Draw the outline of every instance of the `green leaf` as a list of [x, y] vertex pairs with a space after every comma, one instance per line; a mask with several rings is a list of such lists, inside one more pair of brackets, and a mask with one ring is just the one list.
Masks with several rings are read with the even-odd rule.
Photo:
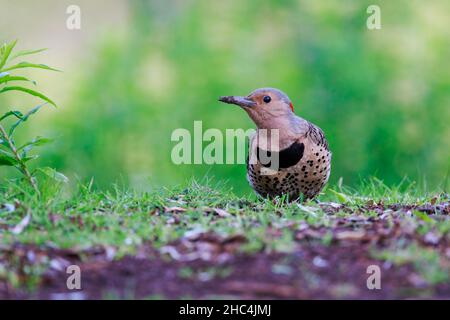
[[35, 86], [36, 84], [36, 82], [25, 77], [21, 76], [10, 76], [9, 74], [3, 77], [0, 77], [0, 84], [9, 82], [14, 81], [25, 81], [33, 83]]
[[22, 119], [23, 115], [20, 111], [10, 111], [4, 114], [4, 115], [0, 117], [0, 121], [1, 121], [10, 116], [14, 116], [18, 118], [18, 119]]
[[0, 166], [15, 166], [17, 162], [11, 158], [5, 158], [5, 156], [1, 155], [0, 156]]
[[25, 115], [20, 118], [17, 122], [12, 125], [9, 131], [9, 135], [12, 136], [16, 128], [23, 122], [27, 121], [27, 120], [30, 116], [34, 114], [42, 107], [47, 103], [45, 103], [40, 105], [39, 105], [34, 108], [31, 110]]
[[330, 189], [331, 192], [335, 194], [339, 201], [343, 203], [353, 203], [353, 200], [347, 195], [343, 193], [338, 192], [332, 189]]
[[6, 92], [9, 91], [19, 91], [24, 92], [33, 96], [34, 96], [38, 97], [47, 102], [51, 104], [56, 107], [57, 107], [55, 103], [52, 100], [41, 93], [31, 89], [26, 88], [19, 86], [8, 86], [10, 87], [5, 87], [1, 89], [0, 88], [0, 93]]
[[[2, 48], [1, 53], [0, 66], [0, 70], [3, 68], [7, 61], [9, 56], [10, 56], [11, 52], [15, 46], [17, 42], [17, 40], [14, 41], [8, 44], [5, 44]], [[4, 71], [6, 71], [5, 69]]]
[[14, 166], [18, 163], [16, 159], [12, 153], [0, 149], [0, 166]]
[[32, 147], [36, 146], [40, 146], [53, 142], [53, 139], [46, 138], [42, 137], [36, 137], [31, 141], [26, 143], [20, 147], [19, 146], [18, 151], [25, 149], [25, 151], [29, 151], [31, 148]]
[[21, 62], [17, 64], [6, 68], [1, 71], [8, 71], [23, 68], [35, 68], [48, 70], [62, 72], [59, 70], [55, 69], [43, 64], [37, 64], [26, 62]]
[[67, 183], [69, 180], [65, 175], [59, 172], [52, 168], [48, 167], [45, 167], [37, 169], [49, 177], [58, 182]]
[[24, 163], [25, 163], [32, 160], [39, 158], [39, 155], [34, 155], [32, 156], [24, 157], [20, 160]]
[[0, 75], [0, 80], [2, 78], [10, 75], [10, 73], [6, 72], [1, 72]]
[[15, 54], [12, 56], [11, 56], [10, 60], [12, 60], [18, 57], [29, 55], [30, 55], [42, 52], [48, 49], [46, 48], [40, 48], [42, 49], [30, 50], [26, 50], [20, 51]]

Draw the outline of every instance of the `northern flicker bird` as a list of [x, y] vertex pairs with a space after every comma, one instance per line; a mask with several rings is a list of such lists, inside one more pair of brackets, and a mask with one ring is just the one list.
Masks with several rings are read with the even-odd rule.
[[247, 160], [247, 179], [254, 190], [263, 197], [273, 197], [287, 194], [290, 200], [303, 199], [311, 199], [318, 195], [328, 180], [331, 167], [331, 153], [323, 132], [320, 128], [295, 114], [293, 104], [287, 95], [278, 89], [270, 88], [262, 88], [254, 91], [247, 96], [228, 96], [220, 97], [219, 101], [240, 106], [246, 111], [257, 127], [256, 133], [249, 138], [249, 156]]

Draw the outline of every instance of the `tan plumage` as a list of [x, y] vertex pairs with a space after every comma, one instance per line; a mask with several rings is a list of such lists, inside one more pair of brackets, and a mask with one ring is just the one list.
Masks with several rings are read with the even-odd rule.
[[[320, 192], [328, 180], [331, 168], [331, 153], [324, 135], [321, 129], [309, 122], [294, 114], [292, 104], [288, 96], [279, 90], [271, 88], [263, 88], [254, 91], [246, 97], [229, 96], [220, 98], [220, 101], [239, 105], [247, 112], [257, 126], [257, 132], [250, 138], [249, 153], [249, 160], [247, 166], [247, 178], [250, 184], [257, 193], [263, 196], [275, 197], [287, 194], [291, 200], [300, 198], [307, 199], [312, 199]], [[264, 162], [264, 153], [269, 150], [269, 155], [279, 160], [278, 167], [270, 168], [271, 163]], [[278, 137], [273, 133], [277, 128]]]

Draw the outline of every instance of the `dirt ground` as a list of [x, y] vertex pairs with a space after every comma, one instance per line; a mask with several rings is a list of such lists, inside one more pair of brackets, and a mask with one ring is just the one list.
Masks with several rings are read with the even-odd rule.
[[[155, 248], [150, 244], [141, 245], [134, 254], [112, 259], [111, 248], [102, 247], [86, 250], [68, 250], [19, 244], [1, 249], [0, 262], [15, 261], [9, 266], [19, 271], [20, 277], [30, 277], [29, 266], [45, 262], [47, 266], [42, 276], [37, 277], [35, 290], [31, 291], [11, 285], [11, 281], [0, 280], [0, 299], [55, 299], [172, 298], [295, 299], [404, 299], [428, 298], [450, 299], [450, 283], [446, 281], [434, 284], [425, 281], [412, 262], [397, 264], [387, 259], [375, 259], [373, 251], [392, 247], [399, 241], [414, 241], [425, 250], [430, 249], [439, 253], [445, 270], [449, 270], [450, 250], [447, 236], [436, 239], [428, 235], [421, 235], [408, 229], [402, 221], [403, 217], [411, 208], [407, 206], [389, 207], [398, 213], [390, 219], [385, 218], [387, 208], [382, 205], [369, 204], [370, 210], [379, 211], [379, 216], [372, 219], [342, 218], [333, 230], [329, 243], [320, 242], [330, 230], [324, 227], [315, 228], [308, 226], [299, 227], [295, 231], [296, 247], [288, 252], [275, 252], [265, 249], [250, 253], [243, 253], [239, 249], [247, 240], [244, 234], [225, 238], [213, 233], [192, 234], [160, 248]], [[66, 284], [67, 276], [66, 267], [73, 264], [79, 265], [82, 273], [82, 290], [68, 290]], [[381, 289], [368, 290], [366, 283], [369, 276], [366, 268], [371, 265], [379, 266], [381, 273]], [[413, 208], [427, 214], [440, 210], [445, 215], [450, 214], [450, 202]], [[323, 209], [333, 211], [343, 209], [325, 205]], [[269, 232], [276, 234], [282, 231], [275, 228]]]

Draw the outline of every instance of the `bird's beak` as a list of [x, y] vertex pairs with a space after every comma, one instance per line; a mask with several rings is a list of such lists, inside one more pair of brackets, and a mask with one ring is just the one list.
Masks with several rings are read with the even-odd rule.
[[219, 101], [230, 104], [234, 104], [245, 108], [250, 108], [256, 106], [256, 103], [252, 100], [246, 97], [236, 96], [223, 96], [219, 98]]

